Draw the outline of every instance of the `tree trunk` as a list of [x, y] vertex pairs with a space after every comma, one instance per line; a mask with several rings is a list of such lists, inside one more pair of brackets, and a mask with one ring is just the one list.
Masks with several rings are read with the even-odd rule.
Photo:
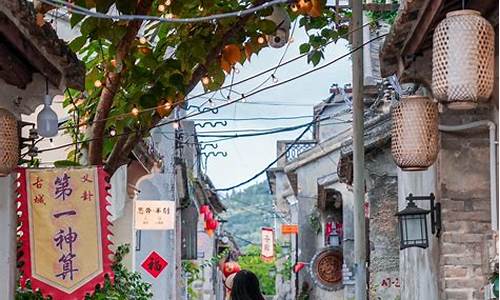
[[[103, 140], [105, 131], [106, 120], [112, 107], [113, 101], [117, 91], [120, 87], [122, 74], [126, 70], [122, 70], [118, 73], [113, 72], [112, 70], [106, 69], [105, 74], [105, 81], [92, 125], [91, 132], [91, 138], [93, 139], [89, 147], [89, 163], [92, 165], [97, 165], [102, 163]], [[128, 24], [126, 33], [120, 42], [117, 47], [116, 55], [115, 59], [119, 65], [127, 58], [130, 52], [132, 43], [137, 36], [137, 34], [143, 22], [142, 20], [133, 20]], [[142, 0], [138, 2], [135, 13], [139, 15], [147, 15], [151, 8], [152, 2], [151, 0]]]

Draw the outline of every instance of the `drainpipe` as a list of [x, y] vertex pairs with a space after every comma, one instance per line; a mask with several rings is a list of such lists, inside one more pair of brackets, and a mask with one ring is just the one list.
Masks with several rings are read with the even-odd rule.
[[489, 120], [482, 120], [460, 125], [439, 125], [439, 130], [445, 132], [457, 132], [478, 127], [488, 126], [489, 130], [489, 138], [490, 160], [490, 191], [491, 213], [491, 223], [493, 231], [498, 231], [497, 200], [497, 192], [496, 185], [497, 181], [496, 166], [497, 162], [496, 151], [496, 127], [495, 123]]

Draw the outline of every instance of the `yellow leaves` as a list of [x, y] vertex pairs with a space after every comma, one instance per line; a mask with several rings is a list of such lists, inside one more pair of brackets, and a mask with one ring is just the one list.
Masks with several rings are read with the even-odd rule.
[[221, 57], [221, 59], [220, 63], [221, 67], [225, 72], [229, 74], [231, 72], [232, 66], [231, 64], [224, 59], [224, 57]]
[[37, 13], [36, 16], [36, 22], [37, 26], [42, 27], [45, 23], [44, 16], [45, 15], [41, 13]]
[[240, 48], [238, 45], [234, 44], [229, 44], [224, 47], [222, 51], [222, 58], [226, 61], [231, 65], [235, 64], [241, 60], [241, 55]]
[[222, 51], [222, 55], [220, 61], [221, 68], [227, 73], [229, 74], [236, 63], [240, 62], [241, 58], [242, 58], [241, 53], [241, 51], [239, 45], [233, 44], [229, 44], [224, 47]]
[[244, 47], [245, 47], [245, 54], [248, 61], [250, 62], [251, 58], [252, 53], [253, 55], [252, 47], [250, 43], [246, 43]]
[[167, 98], [166, 100], [162, 101], [160, 101], [157, 105], [156, 111], [161, 117], [165, 117], [169, 115], [172, 110], [173, 106], [172, 104], [173, 100], [172, 98]]
[[297, 12], [301, 14], [305, 14], [310, 16], [313, 17], [318, 17], [322, 15], [323, 6], [321, 0], [297, 0], [296, 3], [292, 4], [292, 9]]

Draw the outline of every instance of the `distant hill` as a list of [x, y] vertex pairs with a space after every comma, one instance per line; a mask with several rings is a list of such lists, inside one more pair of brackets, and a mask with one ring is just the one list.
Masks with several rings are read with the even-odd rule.
[[273, 226], [274, 222], [273, 209], [272, 211], [273, 203], [272, 196], [270, 193], [268, 183], [265, 181], [250, 186], [242, 191], [229, 193], [222, 197], [222, 203], [226, 206], [227, 210], [223, 217], [229, 221], [224, 226], [225, 229], [234, 235], [239, 246], [243, 248], [250, 244], [243, 240], [247, 240], [260, 245], [260, 238], [261, 228]]

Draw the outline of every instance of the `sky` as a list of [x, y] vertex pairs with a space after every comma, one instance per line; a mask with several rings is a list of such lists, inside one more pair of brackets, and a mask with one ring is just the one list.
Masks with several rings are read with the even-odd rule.
[[[245, 103], [236, 103], [220, 109], [218, 114], [208, 113], [192, 118], [238, 118], [271, 117], [312, 116], [314, 105], [329, 97], [329, 88], [333, 83], [337, 83], [341, 86], [351, 82], [351, 62], [349, 56], [325, 68], [298, 79], [247, 98]], [[227, 152], [227, 156], [209, 157], [207, 165], [207, 173], [213, 182], [216, 188], [224, 188], [238, 184], [250, 178], [262, 170], [276, 158], [276, 141], [281, 140], [294, 140], [304, 129], [302, 128], [294, 131], [270, 135], [254, 137], [244, 137], [218, 142], [218, 147], [215, 151]], [[246, 62], [243, 66], [237, 65], [239, 73], [234, 75], [234, 83], [277, 65], [285, 51], [285, 47], [277, 49], [268, 47], [262, 50], [258, 56], [253, 55], [250, 63]], [[310, 122], [311, 118], [302, 119], [262, 121], [229, 121], [227, 126], [223, 127], [219, 125], [215, 129], [208, 126], [204, 128], [197, 127], [198, 135], [208, 131], [254, 129], [265, 129], [298, 125]], [[306, 57], [279, 68], [276, 73], [278, 82], [305, 72], [313, 68], [312, 64], [308, 64]], [[302, 28], [297, 28], [294, 34], [293, 41], [285, 55], [283, 62], [300, 55], [298, 48], [300, 44], [307, 42], [308, 38]], [[348, 52], [346, 40], [341, 40], [326, 47], [325, 58], [318, 66], [330, 61]], [[271, 73], [262, 76], [233, 87], [235, 91], [246, 94], [267, 79]], [[193, 99], [190, 104], [200, 105], [207, 99]], [[201, 84], [193, 91], [192, 96], [203, 92]], [[213, 99], [221, 99], [225, 98], [218, 92]], [[258, 177], [257, 181], [267, 180], [265, 174]], [[231, 76], [227, 76], [225, 84], [230, 84]], [[271, 79], [262, 88], [273, 84]], [[199, 138], [200, 141], [209, 140], [214, 138]], [[238, 94], [232, 94], [232, 99], [238, 98]], [[251, 104], [252, 101], [266, 104]], [[214, 104], [221, 104], [221, 101], [215, 101]], [[222, 93], [227, 97], [227, 90]], [[303, 138], [311, 138], [310, 134]]]

